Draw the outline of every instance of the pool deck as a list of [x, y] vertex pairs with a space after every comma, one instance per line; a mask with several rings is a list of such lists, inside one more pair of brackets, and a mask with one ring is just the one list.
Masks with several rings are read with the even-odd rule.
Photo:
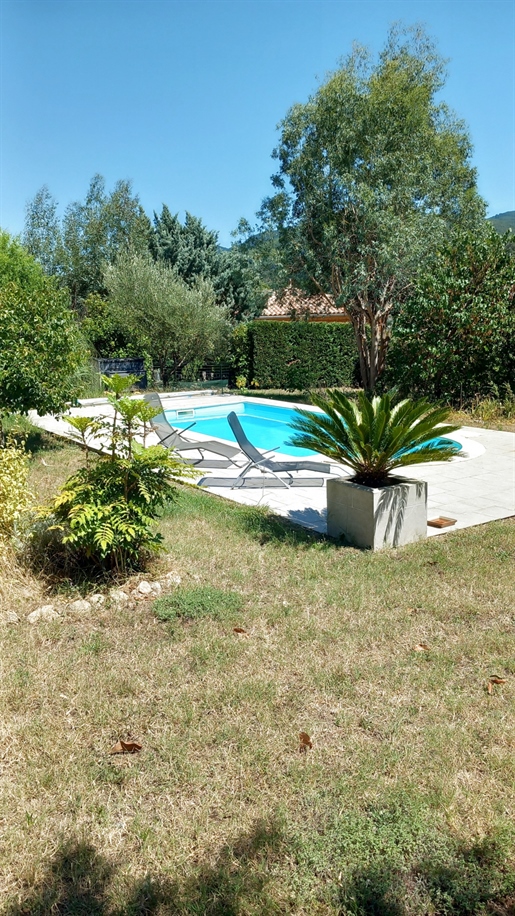
[[[452, 436], [462, 443], [463, 450], [460, 456], [448, 462], [412, 466], [398, 471], [400, 475], [428, 482], [428, 520], [443, 516], [456, 519], [456, 524], [449, 528], [439, 529], [428, 526], [427, 536], [438, 536], [449, 532], [515, 516], [515, 433], [465, 426]], [[223, 487], [208, 487], [206, 491], [241, 504], [266, 506], [276, 513], [295, 523], [324, 534], [326, 533], [326, 487], [296, 487], [291, 489], [264, 486], [233, 490]], [[50, 416], [40, 417], [31, 413], [30, 418], [33, 423], [57, 435], [72, 438], [72, 428], [65, 422]], [[70, 411], [74, 415], [96, 416], [100, 414], [110, 415], [105, 400], [81, 401], [81, 406]], [[239, 472], [238, 468], [212, 471], [216, 477], [236, 478]], [[161, 395], [165, 409], [177, 402], [175, 397]], [[148, 445], [158, 441], [153, 432], [147, 438]], [[193, 439], [193, 430], [188, 430], [188, 438]], [[348, 472], [341, 468], [339, 476]], [[195, 403], [188, 397], [188, 406]], [[200, 401], [205, 405], [205, 393]], [[238, 464], [246, 464], [242, 457]], [[242, 400], [236, 395], [231, 400]], [[303, 476], [314, 477], [312, 472]], [[265, 476], [258, 473], [258, 480]], [[274, 402], [284, 406], [285, 402]]]

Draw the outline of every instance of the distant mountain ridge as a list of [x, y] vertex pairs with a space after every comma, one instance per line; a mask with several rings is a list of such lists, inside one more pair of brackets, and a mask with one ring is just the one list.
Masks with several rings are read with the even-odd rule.
[[515, 211], [509, 211], [495, 215], [488, 220], [500, 234], [503, 234], [510, 229], [515, 233]]

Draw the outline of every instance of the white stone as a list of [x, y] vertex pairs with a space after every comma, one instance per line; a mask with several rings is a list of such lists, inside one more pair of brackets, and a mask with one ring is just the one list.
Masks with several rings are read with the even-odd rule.
[[172, 571], [163, 576], [163, 581], [167, 584], [181, 585], [182, 580], [181, 576], [176, 573]]
[[119, 604], [125, 604], [130, 600], [128, 595], [120, 589], [114, 589], [109, 592], [109, 597], [112, 602]]
[[67, 607], [67, 611], [72, 614], [81, 615], [90, 611], [92, 606], [89, 600], [83, 599], [77, 599], [69, 604]]
[[89, 602], [94, 606], [99, 606], [105, 603], [105, 596], [100, 593], [96, 593], [89, 596]]
[[327, 480], [327, 530], [329, 535], [336, 538], [342, 535], [356, 547], [372, 549], [401, 546], [425, 538], [427, 534], [427, 482], [399, 477], [391, 477], [388, 486], [373, 488], [357, 484], [342, 478]]
[[156, 596], [160, 594], [162, 590], [162, 585], [158, 582], [149, 582], [143, 579], [139, 584], [135, 590], [137, 597], [145, 597]]
[[44, 605], [30, 613], [26, 619], [31, 623], [35, 623], [41, 620], [51, 620], [58, 619], [60, 615], [56, 611], [53, 605]]
[[18, 623], [20, 618], [18, 616], [14, 611], [10, 610], [3, 614], [0, 618], [0, 623], [5, 625]]

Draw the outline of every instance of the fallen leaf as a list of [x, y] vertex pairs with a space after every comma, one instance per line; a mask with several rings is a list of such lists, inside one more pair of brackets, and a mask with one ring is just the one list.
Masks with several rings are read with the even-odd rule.
[[304, 732], [299, 733], [299, 738], [300, 744], [299, 751], [302, 753], [306, 753], [308, 748], [312, 748], [313, 746], [310, 736]]
[[490, 694], [492, 694], [492, 683], [489, 681], [487, 685], [487, 692]]
[[244, 628], [240, 627], [234, 627], [233, 630], [233, 632], [237, 634], [248, 635], [247, 631]]
[[502, 684], [506, 683], [506, 679], [495, 675], [491, 676], [490, 675], [489, 682], [492, 684]]
[[430, 647], [426, 644], [424, 643], [420, 643], [413, 647], [413, 650], [417, 652], [429, 651]]
[[142, 745], [137, 742], [133, 740], [124, 741], [120, 740], [110, 749], [109, 754], [114, 755], [112, 754], [136, 753], [142, 749]]

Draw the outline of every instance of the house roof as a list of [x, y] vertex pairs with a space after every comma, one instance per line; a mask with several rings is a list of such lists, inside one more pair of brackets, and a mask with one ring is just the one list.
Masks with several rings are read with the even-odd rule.
[[345, 322], [349, 321], [349, 316], [342, 307], [337, 307], [334, 303], [334, 298], [330, 295], [309, 295], [289, 285], [280, 295], [274, 292], [269, 298], [265, 307], [258, 320], [264, 319], [273, 320], [293, 320], [306, 318], [315, 321], [334, 321]]

